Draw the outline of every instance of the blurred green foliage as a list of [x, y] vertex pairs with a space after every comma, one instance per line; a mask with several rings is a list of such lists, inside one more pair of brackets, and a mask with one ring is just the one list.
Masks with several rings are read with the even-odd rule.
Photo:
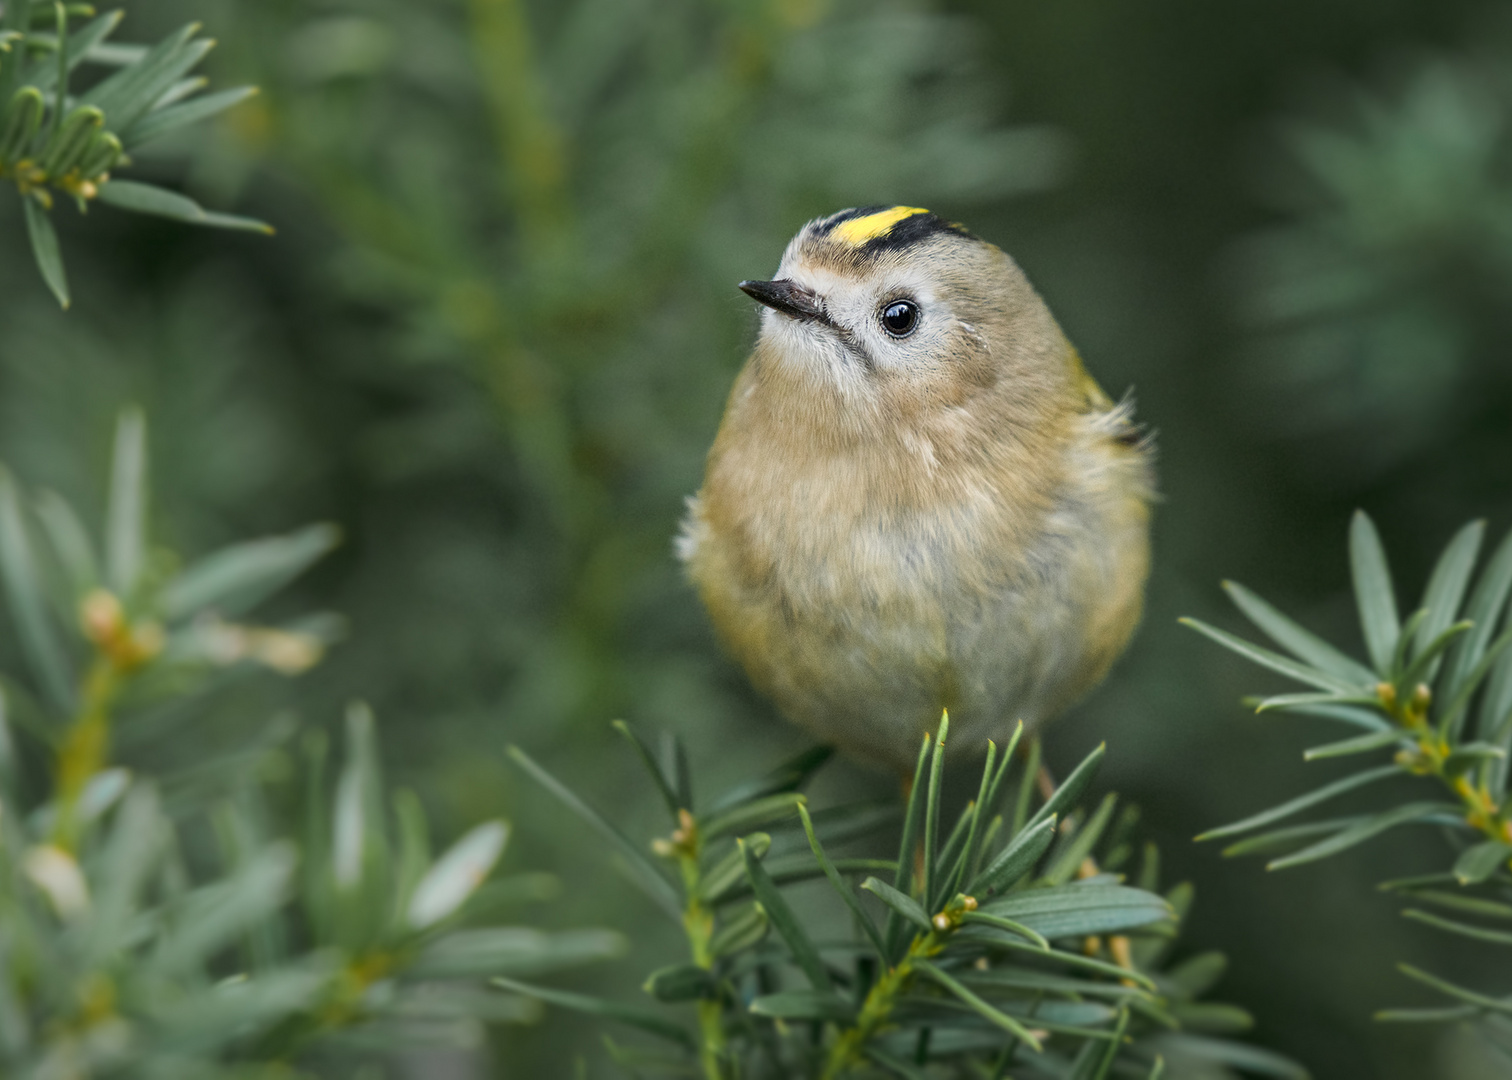
[[1238, 259], [1246, 314], [1261, 336], [1256, 345], [1259, 367], [1293, 407], [1288, 433], [1350, 451], [1334, 469], [1367, 480], [1424, 452], [1448, 427], [1473, 427], [1505, 417], [1505, 403], [1512, 388], [1512, 323], [1506, 299], [1512, 290], [1512, 38], [1505, 31], [1471, 58], [1423, 57], [1403, 63], [1384, 87], [1350, 88], [1327, 114], [1289, 121], [1278, 132], [1288, 157], [1274, 172], [1269, 190], [1286, 220], [1247, 239]]
[[[1137, 385], [1142, 416], [1160, 430], [1162, 489], [1148, 623], [1105, 689], [1048, 736], [1051, 761], [1071, 763], [1104, 738], [1115, 749], [1105, 778], [1144, 808], [1175, 878], [1198, 883], [1188, 941], [1230, 953], [1235, 967], [1220, 991], [1260, 1017], [1258, 1037], [1325, 1075], [1475, 1078], [1474, 1049], [1432, 1029], [1379, 1032], [1368, 1015], [1402, 999], [1390, 964], [1439, 955], [1440, 944], [1365, 888], [1435, 847], [1358, 852], [1280, 881], [1239, 874], [1188, 842], [1194, 830], [1273, 803], [1307, 737], [1234, 707], [1252, 677], [1196, 651], [1173, 625], [1187, 611], [1224, 625], [1212, 582], [1237, 576], [1336, 641], [1354, 632], [1336, 538], [1359, 503], [1381, 521], [1403, 584], [1420, 581], [1452, 525], [1476, 514], [1512, 521], [1512, 393], [1508, 387], [1507, 91], [1512, 33], [1482, 3], [1339, 0], [1239, 9], [1172, 0], [1150, 9], [1104, 4], [681, 2], [141, 0], [120, 33], [155, 41], [195, 18], [222, 43], [205, 64], [218, 85], [257, 84], [264, 92], [213, 123], [143, 147], [132, 175], [276, 223], [279, 236], [209, 235], [127, 216], [53, 211], [73, 279], [74, 312], [61, 317], [31, 266], [19, 213], [3, 210], [0, 456], [20, 475], [98, 508], [117, 410], [134, 399], [152, 416], [158, 534], [186, 553], [333, 518], [348, 540], [273, 616], [319, 606], [348, 615], [351, 633], [311, 674], [227, 699], [236, 731], [295, 703], [308, 722], [329, 723], [357, 695], [375, 704], [392, 771], [413, 785], [445, 835], [506, 814], [521, 862], [564, 875], [559, 924], [630, 927], [637, 962], [579, 985], [627, 997], [672, 942], [650, 907], [606, 887], [592, 842], [507, 769], [502, 746], [515, 740], [645, 834], [653, 827], [605, 722], [618, 714], [680, 731], [714, 788], [801, 745], [720, 656], [670, 556], [669, 540], [755, 323], [732, 283], [770, 268], [802, 219], [846, 205], [893, 201], [932, 206], [1000, 243], [1023, 263], [1105, 386]], [[562, 1073], [587, 1029], [555, 1015], [538, 1029], [498, 1035], [492, 1060], [523, 1075]], [[884, 794], [884, 780], [840, 767], [821, 780], [837, 795]], [[18, 644], [4, 627], [0, 670], [16, 670]], [[1349, 920], [1318, 918], [1349, 897]]]
[[479, 975], [534, 974], [616, 956], [625, 940], [612, 930], [551, 932], [495, 923], [501, 905], [544, 897], [539, 874], [488, 880], [509, 838], [507, 824], [483, 821], [434, 859], [427, 817], [413, 793], [384, 787], [370, 709], [348, 709], [344, 759], [334, 786], [326, 782], [327, 739], [307, 732], [294, 777], [291, 718], [251, 714], [249, 723], [226, 723], [237, 685], [268, 670], [295, 677], [319, 662], [336, 629], [330, 617], [306, 616], [278, 627], [247, 622], [249, 612], [328, 552], [337, 537], [328, 525], [229, 546], [186, 564], [158, 545], [151, 529], [146, 429], [138, 411], [126, 410], [117, 425], [103, 529], [93, 536], [70, 504], [52, 492], [31, 492], [0, 466], [0, 582], [25, 662], [0, 677], [0, 1067], [19, 1080], [107, 1077], [274, 1077], [326, 1063], [340, 1071], [416, 1044], [478, 1045], [483, 1023], [532, 1021], [540, 1010], [530, 999], [488, 991]]

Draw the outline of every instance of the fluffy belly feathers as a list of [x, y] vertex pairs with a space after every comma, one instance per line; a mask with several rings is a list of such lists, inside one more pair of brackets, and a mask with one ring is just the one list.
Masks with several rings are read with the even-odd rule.
[[1037, 513], [1025, 508], [1011, 542], [981, 521], [983, 508], [963, 503], [899, 521], [815, 521], [812, 502], [761, 519], [723, 520], [701, 497], [693, 499], [678, 549], [725, 645], [782, 712], [815, 734], [879, 764], [910, 768], [923, 732], [934, 729], [944, 708], [951, 710], [954, 749], [965, 752], [1006, 736], [1019, 719], [1031, 727], [1070, 704], [1101, 677], [1121, 650], [1138, 619], [1147, 562], [1147, 511], [1139, 484], [1143, 462], [1131, 460], [1127, 478], [1097, 485], [1064, 490]]

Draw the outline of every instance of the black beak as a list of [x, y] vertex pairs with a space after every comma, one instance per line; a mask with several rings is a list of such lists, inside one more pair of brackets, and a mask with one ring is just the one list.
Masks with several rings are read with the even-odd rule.
[[740, 282], [738, 288], [761, 304], [801, 321], [829, 321], [820, 299], [817, 294], [788, 279], [781, 279], [772, 281], [759, 281], [749, 280]]

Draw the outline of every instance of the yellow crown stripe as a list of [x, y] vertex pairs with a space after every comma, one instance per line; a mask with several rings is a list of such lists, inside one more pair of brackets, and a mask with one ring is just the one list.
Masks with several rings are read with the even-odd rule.
[[884, 235], [895, 225], [906, 218], [931, 212], [922, 208], [897, 206], [876, 213], [846, 221], [834, 227], [829, 235], [832, 240], [853, 246], [860, 246], [871, 240]]

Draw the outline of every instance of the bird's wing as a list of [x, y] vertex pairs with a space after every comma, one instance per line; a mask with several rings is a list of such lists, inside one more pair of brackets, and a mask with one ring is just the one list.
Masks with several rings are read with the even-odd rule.
[[1074, 381], [1085, 402], [1085, 412], [1095, 418], [1096, 425], [1114, 442], [1129, 447], [1145, 449], [1154, 435], [1134, 420], [1134, 401], [1131, 389], [1117, 403], [1106, 393], [1086, 368], [1079, 354], [1073, 347], [1071, 352]]

